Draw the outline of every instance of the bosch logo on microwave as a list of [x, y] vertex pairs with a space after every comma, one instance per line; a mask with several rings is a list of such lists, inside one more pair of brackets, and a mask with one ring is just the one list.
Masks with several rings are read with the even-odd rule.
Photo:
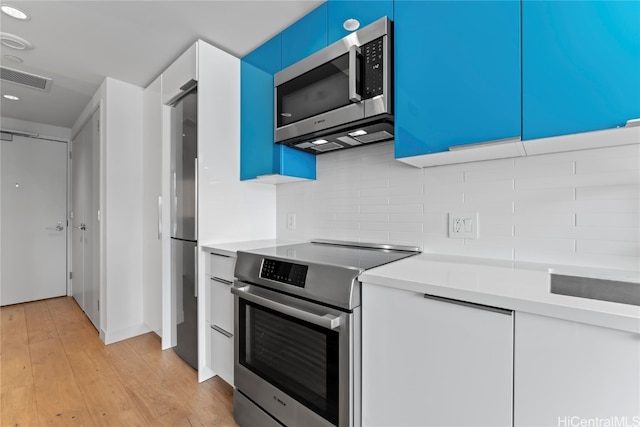
[[326, 121], [325, 119], [320, 119], [322, 120], [318, 120], [314, 121], [314, 125], [317, 125]]

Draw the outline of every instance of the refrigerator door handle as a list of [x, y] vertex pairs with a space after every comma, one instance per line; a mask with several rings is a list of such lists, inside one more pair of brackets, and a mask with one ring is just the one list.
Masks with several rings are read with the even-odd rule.
[[198, 252], [197, 243], [194, 249], [194, 297], [198, 299]]
[[158, 223], [157, 236], [158, 240], [162, 240], [162, 196], [158, 196]]
[[176, 171], [173, 171], [172, 178], [172, 200], [171, 207], [172, 213], [171, 211], [172, 227], [172, 236], [177, 236], [177, 205], [178, 201], [177, 190], [177, 175]]
[[198, 241], [198, 189], [199, 185], [198, 180], [198, 159], [196, 156], [195, 160], [194, 173], [195, 199], [194, 222], [194, 240]]

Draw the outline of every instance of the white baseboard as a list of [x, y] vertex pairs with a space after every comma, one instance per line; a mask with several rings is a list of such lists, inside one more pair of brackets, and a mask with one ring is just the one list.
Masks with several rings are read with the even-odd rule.
[[102, 328], [100, 331], [100, 337], [106, 346], [107, 345], [120, 341], [135, 337], [153, 331], [144, 324], [141, 324], [113, 331], [104, 331]]

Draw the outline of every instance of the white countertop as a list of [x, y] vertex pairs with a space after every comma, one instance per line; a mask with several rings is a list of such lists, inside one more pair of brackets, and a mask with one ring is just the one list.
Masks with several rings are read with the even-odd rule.
[[555, 273], [566, 272], [574, 275], [636, 282], [640, 282], [640, 273], [542, 264], [422, 253], [415, 256], [369, 270], [361, 275], [360, 279], [364, 287], [368, 283], [449, 298], [591, 324], [640, 334], [640, 306], [553, 294], [549, 290], [550, 283], [549, 272], [551, 267]]
[[300, 243], [296, 241], [283, 240], [279, 239], [268, 239], [264, 240], [257, 240], [236, 242], [216, 243], [211, 243], [201, 246], [202, 250], [208, 252], [231, 257], [236, 257], [238, 251], [245, 251], [268, 247], [279, 246]]

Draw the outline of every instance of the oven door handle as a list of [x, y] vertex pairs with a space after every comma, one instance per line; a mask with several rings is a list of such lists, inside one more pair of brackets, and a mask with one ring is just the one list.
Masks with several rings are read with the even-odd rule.
[[276, 311], [316, 325], [326, 329], [332, 330], [338, 328], [341, 323], [341, 318], [332, 314], [328, 313], [324, 315], [320, 315], [303, 310], [256, 294], [251, 292], [248, 285], [240, 288], [236, 287], [231, 288], [231, 292], [239, 297], [246, 300]]

